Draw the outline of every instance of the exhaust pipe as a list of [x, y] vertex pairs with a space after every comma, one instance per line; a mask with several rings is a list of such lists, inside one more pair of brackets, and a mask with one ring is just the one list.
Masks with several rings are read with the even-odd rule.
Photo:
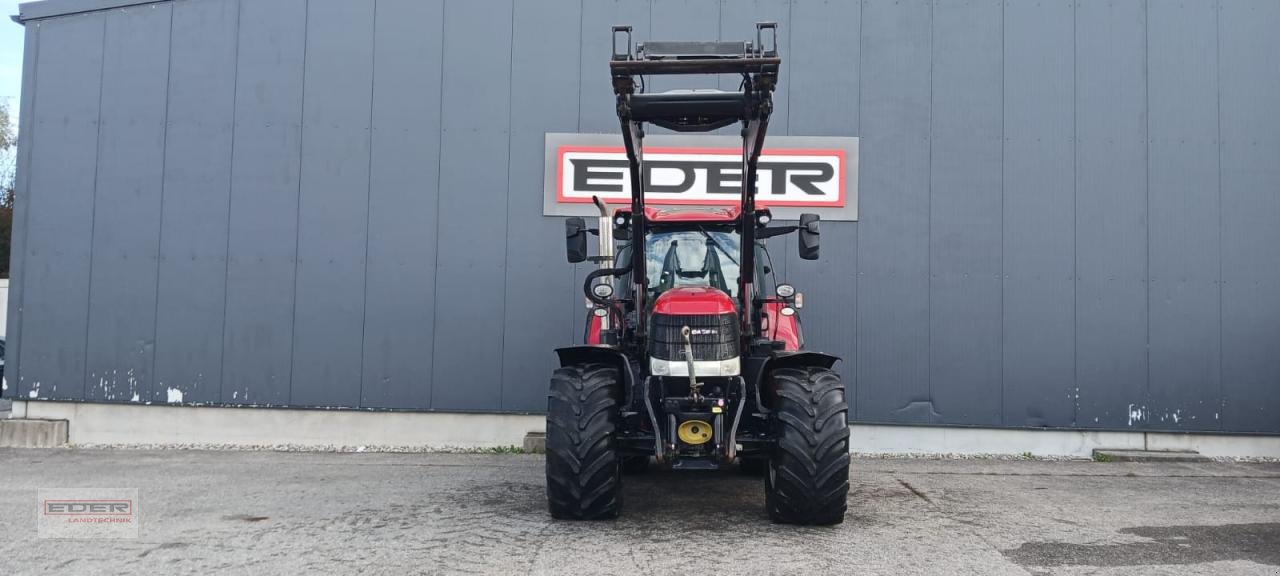
[[599, 211], [599, 221], [598, 230], [600, 265], [601, 268], [609, 268], [613, 267], [614, 261], [614, 246], [612, 230], [613, 226], [606, 204], [600, 200], [598, 196], [593, 196], [592, 201]]
[[[614, 246], [612, 228], [612, 221], [605, 203], [597, 196], [592, 195], [592, 201], [599, 211], [598, 224], [598, 248], [599, 260], [598, 265], [599, 269], [610, 268], [614, 267]], [[602, 331], [611, 329], [610, 322], [610, 314], [600, 317]], [[610, 283], [609, 277], [601, 277], [600, 283]], [[592, 308], [592, 303], [588, 301], [588, 307]]]

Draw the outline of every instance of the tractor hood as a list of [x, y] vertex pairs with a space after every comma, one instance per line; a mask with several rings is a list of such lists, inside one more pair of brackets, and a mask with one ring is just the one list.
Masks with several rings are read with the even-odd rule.
[[732, 298], [724, 292], [714, 288], [699, 286], [682, 286], [667, 290], [658, 297], [653, 308], [654, 314], [675, 315], [716, 315], [732, 313], [736, 311], [735, 304]]

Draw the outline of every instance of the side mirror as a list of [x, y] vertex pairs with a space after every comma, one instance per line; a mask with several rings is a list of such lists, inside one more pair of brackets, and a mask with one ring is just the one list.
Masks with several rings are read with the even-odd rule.
[[565, 224], [567, 258], [569, 263], [579, 263], [587, 260], [587, 228], [584, 219], [580, 217], [571, 217], [566, 219]]
[[799, 257], [806, 260], [815, 260], [819, 258], [820, 235], [820, 230], [819, 225], [820, 219], [819, 215], [806, 213], [800, 215], [798, 230], [799, 238]]

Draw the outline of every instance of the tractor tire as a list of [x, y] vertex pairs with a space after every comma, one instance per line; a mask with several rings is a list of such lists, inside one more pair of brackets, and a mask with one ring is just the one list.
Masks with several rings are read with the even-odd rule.
[[546, 475], [549, 509], [552, 516], [558, 519], [590, 520], [617, 518], [621, 506], [621, 458], [615, 443], [615, 432], [619, 421], [618, 404], [621, 393], [620, 375], [616, 367], [600, 364], [587, 364], [556, 369], [551, 379], [548, 401], [546, 453]]
[[771, 520], [780, 523], [804, 525], [833, 525], [843, 522], [847, 506], [850, 458], [848, 441], [849, 435], [844, 387], [838, 375], [829, 369], [814, 367], [776, 369], [771, 374], [776, 393], [773, 423], [778, 445], [770, 461], [766, 477], [766, 507]]

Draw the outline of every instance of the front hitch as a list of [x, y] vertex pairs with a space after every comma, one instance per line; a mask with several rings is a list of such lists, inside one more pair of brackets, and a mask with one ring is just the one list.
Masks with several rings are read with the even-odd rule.
[[682, 326], [681, 332], [684, 342], [684, 349], [687, 365], [691, 398], [699, 401], [701, 384], [696, 380], [695, 371], [695, 362], [693, 354], [691, 339], [691, 330], [688, 325]]

